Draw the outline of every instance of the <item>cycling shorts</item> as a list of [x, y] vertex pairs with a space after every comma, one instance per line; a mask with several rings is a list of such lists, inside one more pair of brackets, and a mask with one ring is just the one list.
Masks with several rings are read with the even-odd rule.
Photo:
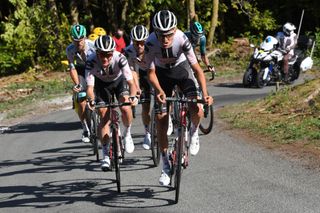
[[95, 84], [94, 88], [96, 97], [96, 102], [100, 102], [111, 103], [112, 101], [112, 97], [114, 94], [118, 101], [119, 99], [119, 98], [129, 94], [129, 87], [126, 80], [123, 75], [114, 81], [110, 82], [104, 82], [95, 76]]
[[[156, 74], [160, 85], [162, 89], [165, 93], [167, 97], [171, 97], [175, 86], [178, 86], [179, 88], [186, 97], [196, 97], [200, 95], [199, 91], [199, 87], [197, 81], [189, 64], [188, 61], [184, 61], [177, 66], [169, 69], [158, 67], [156, 67]], [[156, 104], [156, 113], [165, 112], [166, 112], [166, 104], [162, 104], [162, 108], [161, 110], [157, 101]]]
[[150, 100], [151, 94], [151, 85], [148, 79], [147, 75], [147, 71], [140, 69], [139, 70], [139, 84], [142, 91], [142, 93], [140, 97], [141, 99], [145, 99]]

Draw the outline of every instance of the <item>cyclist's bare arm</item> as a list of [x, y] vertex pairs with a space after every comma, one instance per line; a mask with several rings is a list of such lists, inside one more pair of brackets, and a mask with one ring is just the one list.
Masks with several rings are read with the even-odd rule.
[[208, 96], [208, 94], [206, 84], [206, 80], [202, 69], [199, 64], [200, 63], [196, 63], [191, 65], [192, 68], [195, 73], [195, 75], [197, 79], [201, 89], [203, 93], [203, 96], [207, 103], [207, 104], [211, 105], [213, 102], [213, 101], [212, 97]]
[[157, 93], [157, 97], [160, 102], [165, 103], [165, 94], [160, 85], [154, 68], [152, 68], [147, 72], [148, 74], [148, 78], [151, 84], [156, 91]]
[[135, 86], [136, 86], [137, 94], [137, 95], [141, 95], [141, 89], [139, 85], [139, 76], [137, 71], [132, 71], [133, 78]]

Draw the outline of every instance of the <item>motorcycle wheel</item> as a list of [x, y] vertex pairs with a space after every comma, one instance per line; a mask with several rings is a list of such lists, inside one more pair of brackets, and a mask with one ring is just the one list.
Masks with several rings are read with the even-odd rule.
[[262, 70], [261, 69], [257, 76], [256, 84], [258, 88], [262, 88], [267, 85], [267, 83], [264, 79], [263, 81], [264, 71]]
[[247, 87], [251, 87], [253, 84], [254, 76], [254, 72], [252, 68], [250, 68], [246, 70], [243, 77], [243, 86], [247, 88]]

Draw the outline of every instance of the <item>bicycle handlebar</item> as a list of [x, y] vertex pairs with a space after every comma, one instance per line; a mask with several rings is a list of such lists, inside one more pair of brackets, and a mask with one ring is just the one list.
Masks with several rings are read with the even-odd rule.
[[192, 99], [184, 98], [170, 97], [166, 97], [166, 101], [169, 102], [173, 102], [188, 103], [197, 103], [206, 104], [206, 101], [203, 99], [198, 99], [194, 98]]
[[124, 106], [129, 106], [133, 103], [129, 102], [119, 103], [112, 103], [98, 102], [100, 103], [96, 103], [95, 106], [94, 104], [95, 108], [109, 108], [107, 107], [114, 108]]

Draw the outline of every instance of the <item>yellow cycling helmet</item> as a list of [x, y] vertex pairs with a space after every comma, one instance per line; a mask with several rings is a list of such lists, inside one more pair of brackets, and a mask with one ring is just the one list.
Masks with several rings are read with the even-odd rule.
[[101, 27], [97, 27], [95, 28], [94, 28], [92, 32], [97, 35], [99, 36], [104, 35], [106, 35], [106, 31]]
[[94, 41], [100, 36], [98, 35], [93, 33], [89, 35], [88, 38], [89, 39], [93, 41]]

